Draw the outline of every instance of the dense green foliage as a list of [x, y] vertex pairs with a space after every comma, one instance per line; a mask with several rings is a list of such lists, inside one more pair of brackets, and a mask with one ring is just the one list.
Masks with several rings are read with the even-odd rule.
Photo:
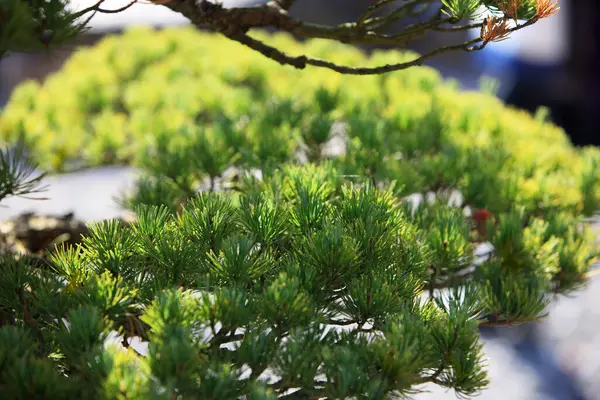
[[[451, 285], [458, 272], [465, 271], [473, 260], [468, 223], [459, 209], [437, 204], [412, 210], [388, 191], [377, 190], [368, 184], [354, 187], [343, 184], [337, 171], [326, 164], [319, 166], [287, 166], [263, 181], [244, 180], [240, 196], [205, 193], [190, 200], [176, 216], [164, 206], [137, 206], [137, 220], [128, 228], [113, 220], [94, 224], [80, 249], [62, 248], [53, 253], [49, 264], [34, 264], [8, 256], [2, 259], [0, 274], [0, 350], [1, 380], [9, 398], [28, 399], [35, 395], [45, 398], [149, 398], [268, 399], [300, 387], [291, 398], [383, 398], [389, 395], [410, 394], [426, 381], [455, 389], [458, 394], [475, 395], [486, 383], [477, 324], [509, 321], [513, 323], [537, 319], [549, 300], [546, 296], [557, 274], [586, 269], [588, 262], [580, 233], [566, 219], [532, 220], [526, 229], [521, 212], [503, 216], [490, 238], [497, 252], [473, 273], [467, 286], [444, 293], [434, 289]], [[132, 336], [150, 342], [146, 351], [129, 347]], [[422, 292], [436, 293], [429, 301]]]
[[[136, 223], [127, 228], [113, 221], [95, 224], [80, 250], [63, 249], [53, 254], [51, 265], [43, 270], [11, 258], [4, 259], [0, 282], [0, 308], [4, 327], [0, 331], [0, 361], [3, 366], [1, 379], [13, 399], [44, 393], [47, 398], [192, 398], [225, 399], [246, 395], [250, 398], [272, 398], [293, 388], [301, 388], [294, 398], [348, 398], [356, 396], [377, 399], [396, 393], [408, 394], [421, 383], [434, 382], [466, 395], [474, 394], [486, 383], [477, 323], [493, 320], [525, 321], [537, 317], [547, 303], [542, 291], [549, 290], [549, 277], [560, 269], [557, 254], [552, 251], [559, 244], [556, 238], [547, 239], [552, 226], [536, 221], [523, 231], [519, 214], [506, 216], [492, 242], [503, 243], [502, 235], [524, 237], [521, 248], [503, 248], [472, 276], [474, 284], [428, 301], [420, 295], [432, 283], [429, 269], [434, 265], [440, 286], [471, 262], [467, 224], [459, 210], [439, 205], [411, 213], [390, 193], [365, 186], [354, 188], [340, 184], [335, 169], [324, 167], [287, 167], [262, 184], [247, 182], [246, 194], [232, 199], [216, 193], [201, 194], [186, 205], [176, 217], [166, 207], [138, 206]], [[150, 342], [145, 358], [132, 350], [124, 354], [107, 339], [116, 331], [126, 336], [138, 336]], [[576, 232], [564, 234], [576, 240]], [[330, 326], [344, 326], [344, 332]]]
[[[177, 394], [187, 398], [228, 399], [247, 394], [251, 398], [274, 398], [272, 394], [299, 387], [303, 396], [317, 395], [340, 399], [357, 395], [375, 399], [394, 391], [407, 392], [416, 384], [432, 381], [469, 395], [485, 384], [476, 319], [488, 306], [475, 300], [479, 295], [469, 290], [466, 301], [434, 304], [420, 299], [428, 264], [444, 255], [416, 240], [423, 237], [398, 205], [392, 194], [367, 188], [336, 188], [328, 182], [329, 169], [314, 169], [309, 171], [287, 170], [283, 175], [289, 182], [277, 203], [270, 195], [250, 194], [234, 202], [216, 194], [205, 194], [194, 199], [176, 219], [164, 208], [145, 206], [137, 208], [137, 221], [128, 229], [110, 221], [94, 225], [80, 252], [66, 249], [53, 255], [52, 268], [41, 271], [11, 258], [3, 260], [0, 295], [3, 324], [8, 325], [0, 330], [0, 363], [20, 367], [4, 368], [1, 379], [15, 399], [42, 392], [48, 398], [172, 398]], [[104, 347], [108, 337], [114, 330], [150, 341], [147, 357], [120, 353], [114, 346]], [[347, 326], [347, 333], [326, 329], [325, 324]], [[273, 384], [257, 379], [265, 373], [272, 375]], [[451, 218], [450, 214], [441, 212], [437, 218]], [[530, 301], [541, 302], [533, 292]], [[21, 384], [31, 375], [31, 385]], [[448, 239], [460, 240], [457, 232]], [[447, 266], [457, 268], [463, 261]]]
[[[185, 29], [155, 31], [136, 29], [77, 53], [61, 71], [41, 85], [30, 82], [16, 90], [0, 121], [0, 136], [10, 143], [22, 138], [43, 166], [59, 170], [106, 163], [131, 162], [144, 172], [134, 190], [122, 199], [138, 216], [130, 227], [111, 220], [95, 224], [80, 248], [58, 248], [44, 264], [7, 256], [0, 263], [0, 381], [12, 398], [163, 398], [266, 399], [286, 395], [290, 398], [378, 398], [409, 394], [427, 381], [455, 389], [458, 394], [473, 395], [486, 385], [477, 327], [482, 324], [511, 324], [540, 319], [553, 293], [568, 293], [581, 285], [597, 252], [592, 234], [581, 226], [583, 217], [599, 208], [598, 149], [575, 149], [560, 129], [545, 121], [543, 111], [534, 116], [508, 108], [490, 94], [458, 91], [454, 83], [443, 81], [435, 70], [420, 67], [384, 76], [348, 77], [321, 70], [298, 71], [275, 64], [227, 40]], [[281, 35], [269, 39], [290, 50], [380, 64], [410, 56], [398, 53], [377, 53], [367, 60], [361, 53], [320, 40], [300, 45]], [[436, 201], [412, 208], [405, 195], [435, 193]], [[332, 155], [323, 150], [336, 137], [344, 142], [342, 154]], [[482, 241], [493, 245], [491, 254], [478, 258], [473, 252]], [[126, 340], [137, 336], [149, 344], [141, 355]], [[456, 188], [464, 197], [458, 206], [448, 205], [448, 194]]]

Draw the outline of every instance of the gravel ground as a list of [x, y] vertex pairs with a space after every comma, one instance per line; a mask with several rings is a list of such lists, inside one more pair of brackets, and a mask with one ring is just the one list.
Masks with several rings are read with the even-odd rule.
[[[600, 301], [600, 279], [595, 279], [583, 290], [570, 298], [560, 297], [551, 307], [550, 317], [538, 323], [516, 327], [482, 331], [489, 368], [490, 386], [478, 398], [485, 400], [498, 400], [502, 399], [523, 400], [539, 399], [543, 400], [600, 399], [600, 364], [600, 310], [595, 307]], [[43, 195], [51, 200], [37, 201], [18, 198], [5, 199], [0, 208], [0, 221], [28, 211], [44, 215], [74, 212], [77, 218], [92, 220], [123, 216], [125, 212], [115, 205], [114, 198], [133, 183], [136, 173], [134, 169], [119, 167], [106, 167], [45, 179], [50, 189]], [[455, 398], [454, 393], [434, 386], [424, 388], [427, 392], [416, 396], [416, 400], [438, 400]]]

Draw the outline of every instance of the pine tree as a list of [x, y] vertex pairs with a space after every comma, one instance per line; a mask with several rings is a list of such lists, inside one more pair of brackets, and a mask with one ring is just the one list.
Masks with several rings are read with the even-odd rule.
[[[144, 172], [134, 191], [123, 199], [137, 216], [129, 226], [116, 221], [95, 222], [79, 246], [58, 246], [44, 260], [9, 254], [0, 255], [0, 385], [6, 398], [191, 399], [227, 399], [394, 398], [413, 395], [427, 382], [450, 388], [461, 396], [474, 396], [488, 384], [478, 326], [514, 325], [541, 319], [552, 296], [579, 288], [599, 251], [589, 230], [582, 226], [582, 215], [593, 212], [600, 205], [597, 150], [573, 151], [552, 131], [558, 149], [573, 155], [574, 169], [551, 160], [532, 164], [526, 153], [507, 157], [510, 139], [504, 138], [498, 125], [487, 145], [469, 146], [470, 136], [448, 138], [437, 103], [414, 125], [399, 127], [408, 122], [382, 120], [380, 105], [368, 104], [346, 114], [349, 133], [348, 154], [335, 158], [323, 154], [339, 98], [321, 89], [314, 92], [313, 116], [299, 119], [291, 102], [272, 100], [252, 109], [249, 132], [223, 115], [216, 130], [186, 132], [179, 142], [160, 141], [138, 161]], [[39, 175], [21, 145], [0, 154], [0, 198], [41, 190]], [[506, 37], [505, 18], [549, 14], [553, 9], [547, 0], [528, 8], [515, 0], [493, 5], [505, 15], [498, 20], [486, 20], [488, 39]], [[437, 194], [435, 201], [413, 205], [401, 196], [410, 186]], [[444, 1], [444, 6], [453, 18], [475, 12], [473, 1]], [[447, 190], [458, 185], [464, 195], [464, 208], [448, 205]], [[232, 187], [217, 186], [229, 166], [241, 170]], [[541, 187], [524, 194], [515, 192], [515, 177]], [[4, 50], [38, 47], [32, 35], [31, 46], [5, 40]], [[302, 142], [309, 162], [293, 160], [297, 142]], [[562, 197], [551, 191], [563, 178], [570, 183]], [[302, 129], [298, 137], [285, 128], [295, 117]], [[478, 257], [473, 251], [486, 241], [494, 250]], [[200, 3], [208, 15], [233, 15]], [[246, 16], [269, 11], [263, 7], [239, 12]], [[232, 39], [244, 42], [243, 34], [227, 32]], [[287, 7], [292, 3], [281, 1], [265, 7]], [[210, 184], [197, 193], [204, 177]], [[404, 159], [389, 162], [401, 150]], [[191, 3], [173, 0], [170, 7]], [[393, 2], [381, 1], [369, 11]], [[262, 179], [250, 173], [260, 167]], [[62, 14], [69, 25], [74, 15]], [[405, 128], [404, 135], [388, 134]]]

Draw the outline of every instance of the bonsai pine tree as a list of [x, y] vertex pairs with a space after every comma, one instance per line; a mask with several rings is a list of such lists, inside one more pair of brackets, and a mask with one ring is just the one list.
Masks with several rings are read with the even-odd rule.
[[[485, 20], [479, 45], [504, 38], [511, 30], [508, 19], [528, 25], [557, 9], [549, 2], [408, 1], [398, 5], [390, 1], [378, 1], [357, 24], [326, 29], [292, 20], [284, 12], [293, 2], [278, 1], [259, 7], [225, 9], [216, 4], [175, 0], [166, 4], [200, 24], [206, 23], [222, 33], [219, 39], [188, 30], [163, 31], [135, 30], [85, 51], [42, 86], [29, 83], [17, 90], [1, 121], [1, 134], [12, 143], [23, 138], [36, 157], [58, 170], [69, 159], [83, 155], [86, 163], [134, 162], [143, 172], [133, 191], [122, 199], [137, 215], [129, 226], [113, 220], [89, 224], [90, 232], [78, 246], [61, 245], [41, 261], [9, 253], [0, 256], [0, 385], [6, 398], [191, 399], [294, 399], [397, 398], [416, 394], [426, 382], [452, 389], [460, 396], [474, 396], [488, 384], [478, 326], [514, 325], [541, 319], [552, 296], [580, 288], [599, 249], [583, 221], [600, 206], [599, 150], [573, 148], [562, 131], [545, 121], [543, 111], [533, 116], [508, 109], [490, 95], [460, 92], [429, 69], [419, 67], [393, 75], [340, 78], [334, 71], [370, 75], [419, 64], [413, 54], [377, 54], [368, 59], [344, 46], [326, 47], [321, 40], [301, 45], [284, 36], [248, 36], [247, 29], [268, 26], [307, 36], [353, 42], [396, 39], [376, 32], [381, 26], [432, 5], [440, 7], [437, 19], [408, 29], [415, 34], [459, 23], [483, 4], [497, 14]], [[23, 194], [36, 188], [40, 180], [20, 164], [18, 153], [0, 153], [0, 195]], [[306, 56], [290, 56], [263, 43], [269, 40], [300, 52], [316, 51], [350, 63], [342, 66]], [[292, 66], [327, 66], [312, 74], [278, 66], [245, 47]], [[107, 12], [101, 1], [86, 11], [62, 14], [69, 25], [88, 12]], [[339, 130], [344, 150], [333, 154], [323, 150]], [[407, 196], [416, 192], [432, 199], [414, 205]], [[214, 55], [224, 51], [234, 57], [234, 68]], [[382, 61], [389, 67], [357, 67], [353, 64]], [[462, 201], [449, 201], [452, 189], [462, 193]], [[479, 254], [483, 242], [490, 251]]]
[[[147, 0], [155, 5], [169, 8], [189, 19], [194, 26], [210, 29], [244, 45], [279, 63], [302, 69], [309, 65], [329, 69], [346, 74], [377, 74], [404, 69], [421, 64], [430, 57], [450, 51], [472, 51], [481, 50], [491, 42], [504, 40], [513, 32], [531, 25], [542, 19], [553, 15], [559, 8], [557, 2], [550, 0], [373, 0], [358, 20], [335, 26], [327, 26], [307, 22], [291, 17], [288, 11], [303, 0], [272, 0], [256, 6], [226, 8], [217, 0]], [[121, 8], [111, 8], [107, 0], [99, 0], [90, 7], [78, 11], [70, 10], [66, 0], [3, 0], [0, 4], [0, 53], [13, 50], [34, 49], [54, 43], [59, 44], [81, 32], [96, 13], [116, 13], [124, 11], [142, 0], [132, 0]], [[430, 50], [426, 53], [413, 59], [393, 64], [370, 66], [346, 65], [337, 61], [314, 57], [308, 54], [289, 54], [287, 50], [268, 43], [252, 35], [252, 29], [270, 28], [295, 35], [300, 38], [316, 38], [327, 39], [351, 45], [363, 44], [380, 45], [401, 48], [433, 31], [443, 31], [449, 35], [470, 29], [481, 29], [480, 37], [468, 41]], [[416, 19], [417, 20], [395, 32], [390, 32], [388, 28], [398, 22]]]
[[[599, 149], [572, 147], [563, 131], [547, 122], [542, 110], [534, 116], [508, 108], [490, 94], [461, 91], [430, 68], [418, 67], [392, 74], [346, 77], [324, 68], [311, 72], [281, 67], [235, 41], [190, 29], [161, 30], [135, 29], [79, 52], [62, 70], [42, 84], [26, 83], [16, 90], [0, 121], [0, 133], [9, 142], [24, 138], [35, 159], [58, 171], [70, 161], [91, 164], [133, 162], [141, 172], [137, 185], [122, 200], [137, 216], [128, 226], [114, 220], [91, 223], [89, 233], [78, 246], [61, 245], [41, 261], [5, 253], [0, 261], [0, 383], [8, 398], [193, 399], [289, 399], [396, 398], [417, 393], [428, 383], [451, 389], [461, 396], [474, 396], [488, 384], [478, 327], [516, 324], [540, 320], [553, 297], [581, 288], [599, 250], [584, 219], [600, 206]], [[408, 56], [394, 51], [366, 56], [343, 45], [318, 40], [300, 44], [286, 36], [257, 36], [298, 52], [316, 52], [353, 63], [395, 62]], [[337, 152], [324, 150], [336, 138], [343, 142]], [[413, 204], [409, 195], [417, 193], [431, 200]], [[454, 190], [462, 193], [462, 199], [450, 201]], [[232, 54], [233, 63], [218, 54]]]

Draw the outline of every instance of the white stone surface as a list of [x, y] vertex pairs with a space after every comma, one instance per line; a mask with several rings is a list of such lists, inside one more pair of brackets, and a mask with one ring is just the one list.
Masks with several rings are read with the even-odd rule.
[[111, 166], [86, 170], [59, 176], [50, 176], [44, 179], [43, 184], [48, 186], [47, 191], [29, 196], [32, 197], [45, 197], [49, 200], [31, 200], [19, 197], [8, 197], [0, 202], [0, 220], [5, 220], [30, 211], [43, 215], [65, 214], [74, 211], [77, 218], [87, 221], [117, 217], [121, 216], [126, 212], [118, 207], [114, 199], [133, 184], [137, 174], [135, 169], [128, 167]]

